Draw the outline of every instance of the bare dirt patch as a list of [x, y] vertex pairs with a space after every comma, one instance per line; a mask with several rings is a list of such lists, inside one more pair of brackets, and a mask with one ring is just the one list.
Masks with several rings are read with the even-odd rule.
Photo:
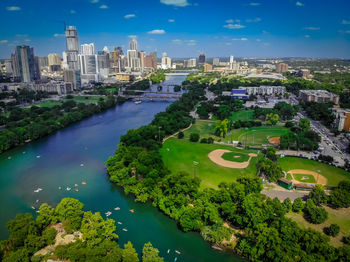
[[233, 152], [229, 150], [218, 149], [213, 151], [208, 154], [209, 159], [215, 163], [221, 166], [231, 168], [236, 168], [240, 169], [247, 168], [249, 165], [251, 158], [256, 156], [258, 155], [254, 153], [250, 153], [248, 154], [249, 158], [248, 161], [242, 162], [234, 162], [226, 160], [223, 159], [222, 156], [224, 153]]
[[316, 182], [316, 184], [327, 185], [327, 179], [325, 177], [318, 173], [313, 171], [307, 170], [300, 170], [296, 169], [294, 170], [290, 170], [286, 173], [290, 173], [292, 176], [293, 177], [292, 182], [295, 183], [300, 183], [299, 181], [295, 180], [293, 175], [296, 174], [300, 174], [311, 175], [315, 178]]
[[268, 141], [272, 144], [279, 146], [280, 144], [280, 137], [270, 137]]

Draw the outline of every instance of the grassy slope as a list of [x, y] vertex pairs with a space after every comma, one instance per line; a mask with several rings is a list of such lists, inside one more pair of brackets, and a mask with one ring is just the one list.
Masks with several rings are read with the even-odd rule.
[[40, 103], [34, 105], [36, 106], [43, 107], [48, 107], [50, 108], [56, 105], [62, 105], [62, 103], [58, 101], [47, 101], [43, 102]]
[[[88, 96], [87, 95], [88, 99], [85, 98], [85, 96], [74, 96], [73, 100], [76, 102], [89, 103], [95, 103], [99, 102], [99, 100], [100, 96]], [[104, 99], [106, 98], [104, 97], [103, 97]]]
[[[245, 128], [234, 130], [232, 131], [232, 140], [237, 141], [244, 143], [246, 140], [248, 145], [259, 145], [263, 144], [268, 143], [268, 138], [274, 137], [278, 137], [285, 134], [289, 131], [289, 129], [284, 127], [278, 126], [262, 126], [264, 127], [259, 127]], [[231, 135], [228, 135], [228, 137], [231, 137]]]
[[214, 139], [215, 125], [215, 121], [209, 121], [197, 120], [196, 123], [191, 126], [191, 128], [185, 131], [184, 132], [185, 138], [187, 138], [188, 139], [191, 133], [196, 133], [200, 134], [201, 137], [206, 137], [212, 136]]
[[[177, 139], [178, 138], [171, 138], [164, 143], [161, 152], [162, 158], [166, 166], [173, 172], [185, 171], [193, 175], [196, 168], [196, 174], [201, 180], [201, 188], [210, 187], [216, 188], [222, 182], [231, 182], [236, 180], [238, 176], [243, 174], [250, 175], [256, 175], [256, 166], [257, 158], [252, 158], [250, 165], [245, 169], [234, 169], [222, 167], [214, 163], [208, 158], [208, 154], [215, 149], [226, 149], [239, 152], [247, 153], [256, 151], [241, 150], [226, 146], [220, 145], [195, 143]], [[193, 161], [200, 162], [195, 168], [193, 162]]]
[[323, 228], [328, 226], [331, 224], [338, 224], [341, 231], [337, 237], [332, 237], [330, 242], [332, 245], [337, 247], [342, 245], [341, 239], [345, 235], [349, 235], [350, 231], [350, 218], [349, 220], [350, 212], [350, 208], [335, 210], [337, 209], [332, 209], [328, 207], [325, 207], [329, 215], [328, 219], [323, 223], [318, 225], [307, 222], [303, 217], [302, 213], [297, 213], [291, 212], [285, 215], [295, 221], [297, 224], [303, 228], [311, 228], [323, 233]]
[[284, 171], [288, 171], [294, 169], [303, 169], [312, 171], [317, 172], [327, 178], [329, 186], [337, 186], [338, 183], [343, 180], [350, 180], [350, 173], [342, 169], [312, 160], [300, 158], [292, 157], [286, 157], [279, 159], [279, 163]]
[[234, 121], [242, 120], [247, 121], [245, 120], [250, 120], [254, 119], [254, 110], [243, 110], [241, 111], [240, 111], [232, 113], [231, 119]]

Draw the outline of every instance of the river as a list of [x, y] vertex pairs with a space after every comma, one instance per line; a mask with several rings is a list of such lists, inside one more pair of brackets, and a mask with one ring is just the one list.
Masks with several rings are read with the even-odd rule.
[[[150, 204], [135, 203], [133, 197], [124, 195], [122, 189], [110, 183], [107, 176], [104, 162], [114, 153], [119, 142], [120, 136], [126, 133], [128, 129], [136, 128], [151, 122], [155, 114], [164, 110], [171, 103], [166, 101], [150, 102], [145, 102], [138, 105], [128, 102], [63, 129], [50, 136], [9, 151], [0, 155], [0, 239], [5, 239], [9, 236], [6, 227], [6, 222], [14, 218], [17, 213], [28, 213], [37, 214], [30, 206], [38, 206], [45, 201], [54, 207], [63, 197], [74, 197], [84, 203], [84, 210], [99, 212], [105, 217], [104, 212], [112, 211], [111, 219], [122, 222], [122, 225], [116, 224], [120, 247], [128, 241], [132, 242], [137, 251], [141, 253], [143, 244], [149, 241], [160, 250], [160, 256], [164, 257], [166, 261], [173, 261], [176, 256], [178, 261], [243, 261], [234, 255], [213, 250], [208, 243], [204, 241], [198, 233], [183, 233], [177, 227], [176, 222], [165, 216]], [[171, 76], [165, 81], [171, 83], [181, 83], [185, 76]], [[35, 194], [34, 189], [43, 188], [41, 192]], [[176, 255], [173, 250], [179, 250], [182, 254]], [[116, 206], [120, 207], [119, 211], [113, 210]], [[74, 190], [76, 183], [78, 187], [78, 192]], [[135, 213], [128, 212], [134, 208]], [[121, 229], [126, 227], [127, 233]], [[73, 189], [67, 191], [67, 186]], [[34, 203], [38, 198], [39, 204]], [[82, 185], [83, 180], [87, 185]], [[168, 248], [172, 251], [167, 253]]]

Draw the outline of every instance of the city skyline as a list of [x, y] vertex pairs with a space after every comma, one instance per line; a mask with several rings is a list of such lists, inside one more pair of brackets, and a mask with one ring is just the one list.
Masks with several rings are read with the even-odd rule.
[[350, 15], [346, 12], [350, 7], [350, 2], [342, 0], [317, 2], [309, 0], [276, 2], [277, 1], [255, 1], [239, 0], [235, 1], [221, 0], [218, 4], [207, 1], [175, 0], [133, 1], [133, 3], [121, 2], [116, 3], [109, 0], [81, 0], [71, 3], [66, 0], [56, 3], [19, 0], [15, 1], [5, 0], [0, 3], [1, 23], [8, 26], [0, 28], [0, 58], [8, 58], [15, 45], [27, 44], [34, 47], [37, 55], [42, 56], [51, 53], [61, 53], [65, 50], [64, 23], [76, 26], [79, 32], [80, 43], [94, 43], [97, 51], [106, 46], [120, 46], [127, 51], [129, 38], [135, 36], [139, 42], [139, 49], [147, 52], [156, 51], [160, 53], [167, 52], [170, 57], [194, 57], [204, 51], [208, 57], [226, 57], [231, 54], [237, 57], [327, 57], [350, 58]]

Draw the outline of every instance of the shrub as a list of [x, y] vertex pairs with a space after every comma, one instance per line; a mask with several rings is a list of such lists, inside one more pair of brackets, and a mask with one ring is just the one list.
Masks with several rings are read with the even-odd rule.
[[304, 215], [305, 219], [311, 223], [316, 224], [320, 224], [324, 222], [328, 218], [328, 214], [326, 210], [324, 208], [320, 207], [316, 207], [312, 199], [309, 199], [306, 203], [304, 210]]
[[202, 138], [200, 141], [200, 143], [208, 143], [208, 142], [207, 138]]
[[287, 198], [283, 201], [283, 206], [285, 210], [286, 214], [287, 213], [292, 209], [292, 203], [289, 197]]
[[193, 142], [198, 142], [200, 137], [198, 133], [191, 133], [190, 136], [190, 141]]
[[178, 139], [180, 139], [184, 138], [184, 134], [181, 130], [178, 134]]
[[211, 137], [210, 136], [207, 140], [208, 145], [209, 144], [213, 144], [214, 143], [214, 139]]
[[310, 192], [309, 197], [309, 198], [313, 200], [314, 203], [319, 206], [322, 204], [326, 204], [328, 200], [328, 197], [324, 191], [324, 189], [322, 185], [316, 185], [316, 187]]
[[328, 227], [326, 227], [323, 229], [324, 233], [330, 236], [334, 237], [338, 235], [340, 231], [340, 227], [336, 224], [332, 224]]

